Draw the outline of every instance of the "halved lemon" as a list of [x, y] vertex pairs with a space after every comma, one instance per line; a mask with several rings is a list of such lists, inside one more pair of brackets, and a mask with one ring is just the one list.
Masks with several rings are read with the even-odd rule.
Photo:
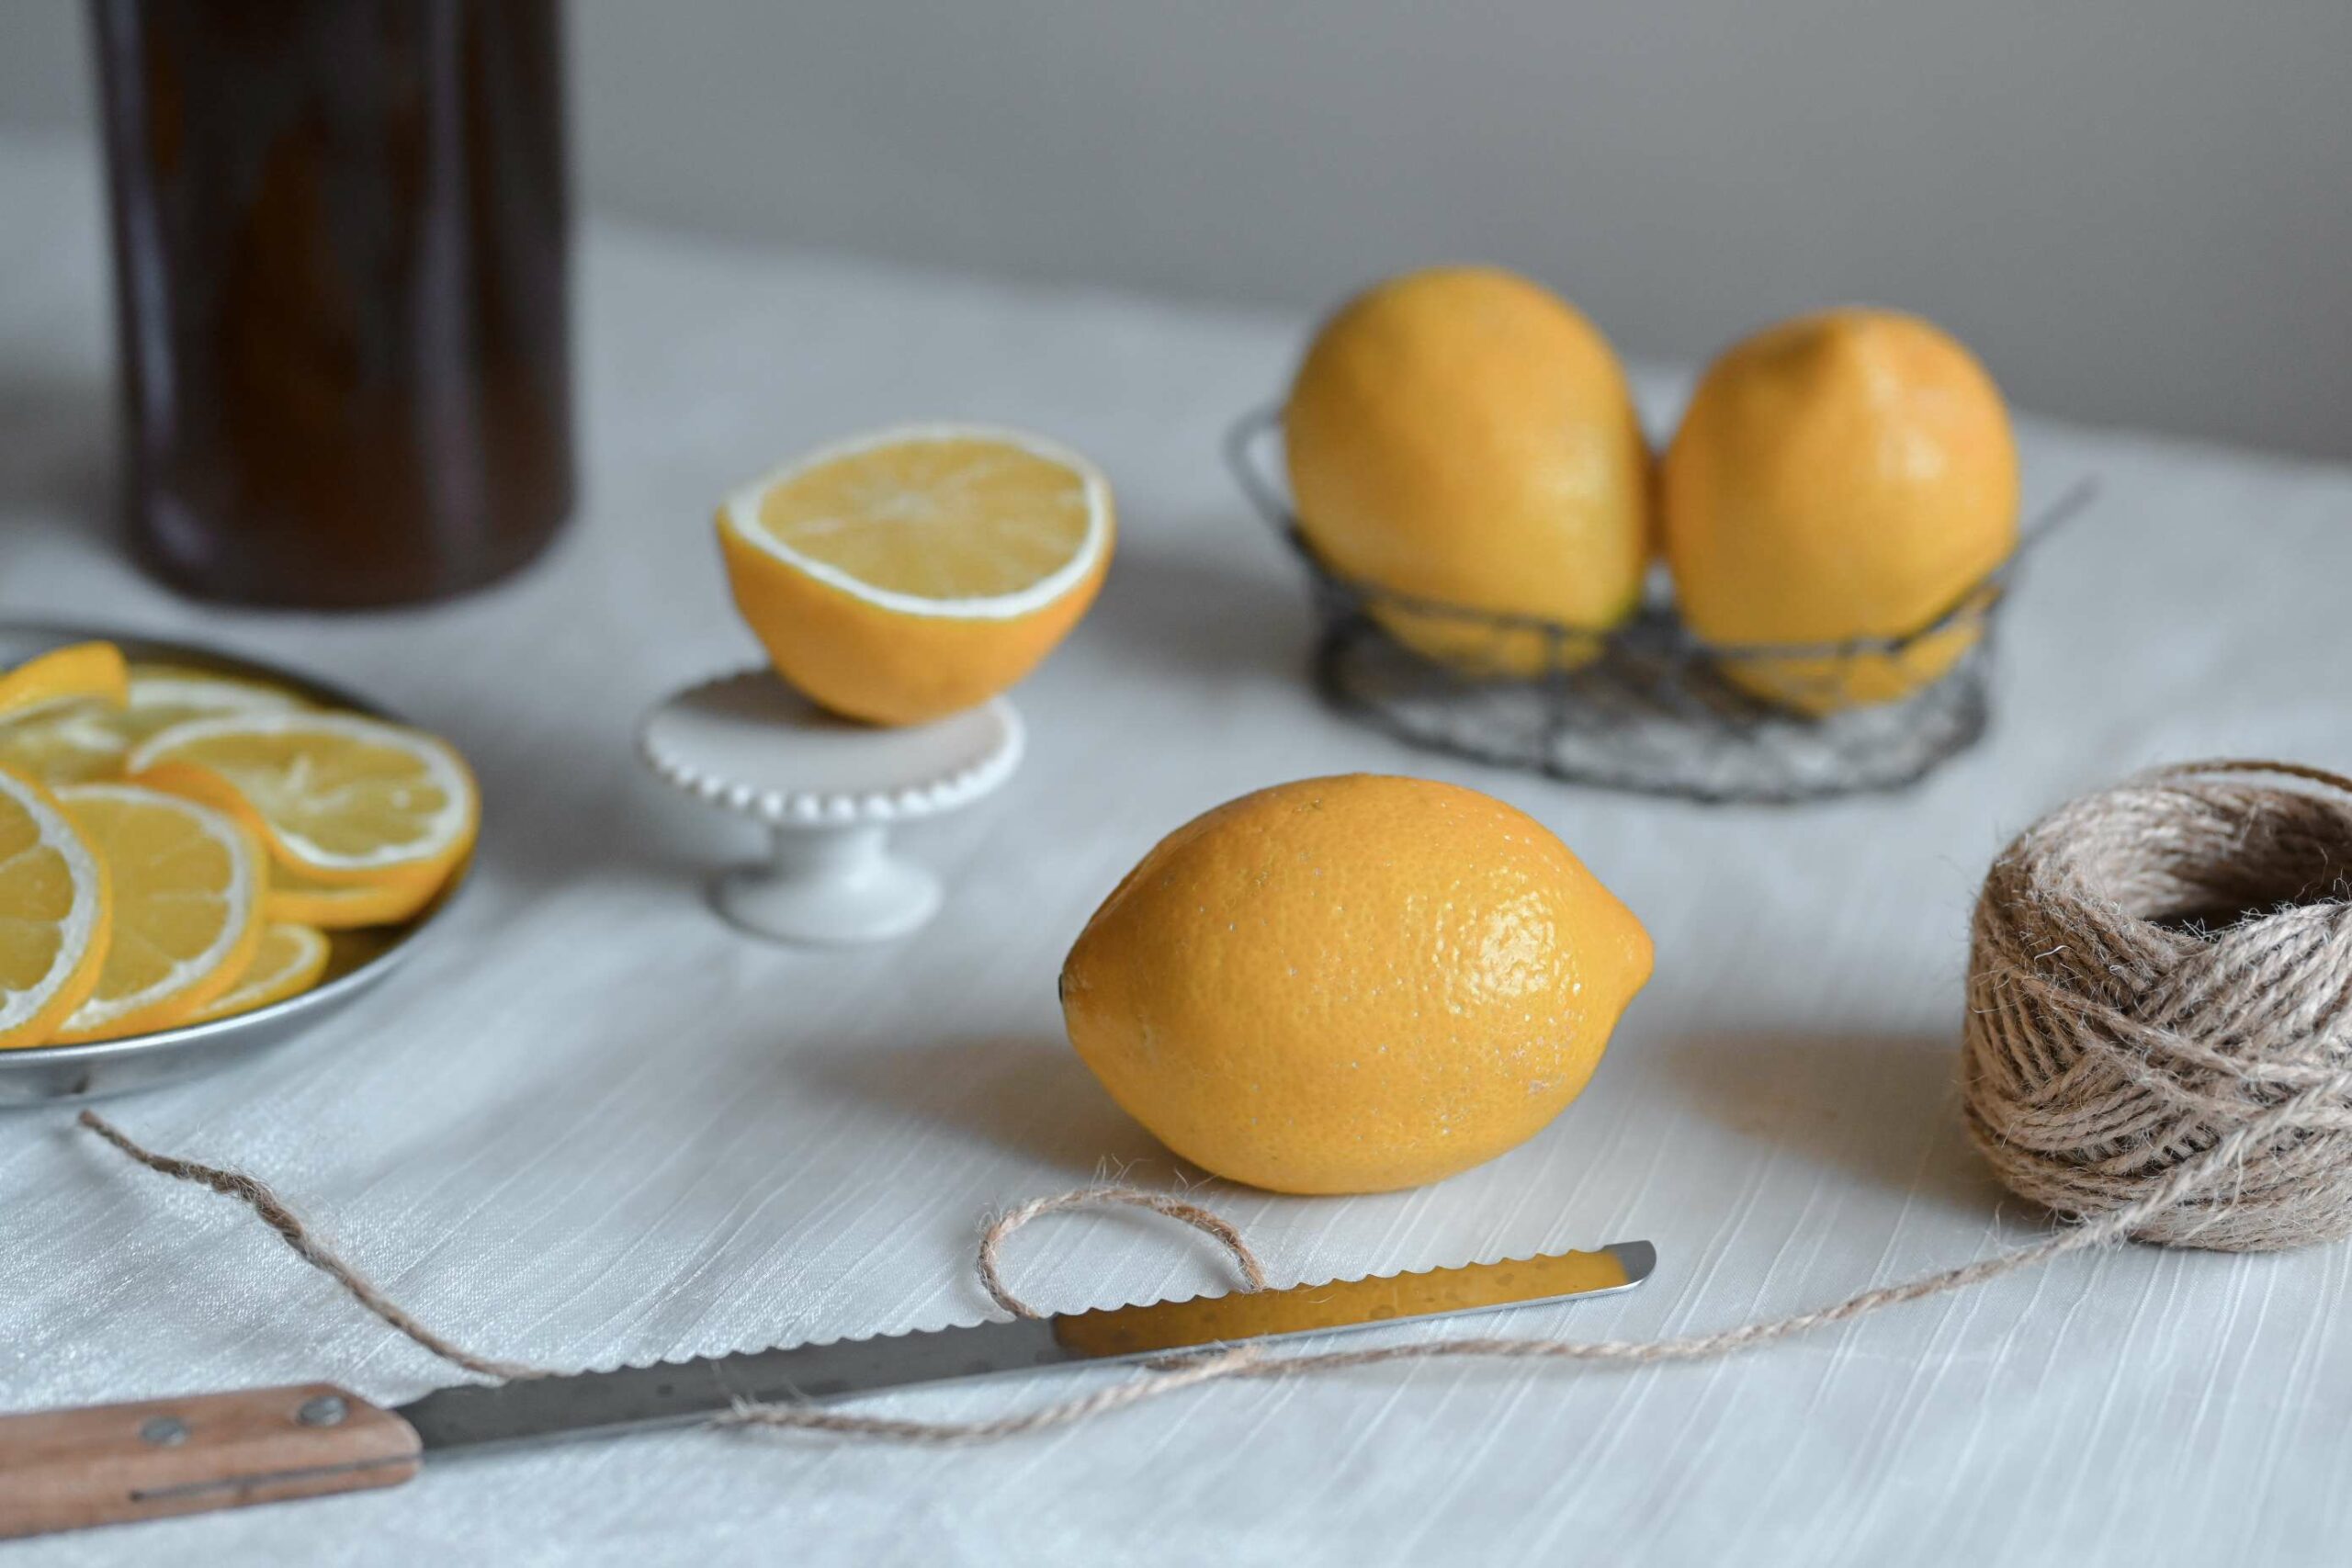
[[329, 939], [316, 928], [290, 922], [266, 923], [254, 952], [243, 973], [230, 987], [194, 1014], [187, 1022], [201, 1022], [250, 1011], [311, 989], [326, 968], [332, 952]]
[[1066, 636], [1094, 598], [1113, 553], [1114, 513], [1107, 479], [1085, 458], [1034, 435], [987, 427], [921, 426], [888, 430], [824, 449], [746, 485], [721, 506], [717, 526], [735, 602], [783, 678], [821, 705], [850, 717], [890, 725], [923, 722], [975, 705], [1019, 682]]
[[309, 706], [305, 700], [282, 688], [205, 671], [166, 665], [133, 663], [129, 667], [127, 701], [117, 703], [99, 698], [54, 701], [0, 720], [0, 762], [52, 784], [119, 777], [130, 748], [152, 734], [190, 718], [239, 712], [295, 710]]
[[0, 675], [0, 715], [13, 714], [63, 702], [95, 698], [119, 707], [127, 700], [127, 667], [119, 649], [109, 642], [96, 641], [66, 646], [36, 657]]
[[421, 877], [394, 877], [372, 883], [340, 885], [315, 882], [280, 865], [273, 867], [272, 880], [264, 903], [269, 919], [334, 930], [398, 923], [411, 919], [431, 902], [448, 878], [446, 871]]
[[435, 737], [402, 726], [339, 712], [288, 712], [233, 715], [191, 720], [161, 732], [135, 747], [126, 763], [133, 781], [208, 802], [236, 816], [263, 838], [277, 863], [308, 882], [339, 886], [432, 880], [452, 870], [470, 846], [478, 827], [479, 801], [471, 775], [458, 752]]
[[42, 1044], [87, 998], [98, 982], [110, 935], [111, 897], [106, 865], [52, 795], [29, 780], [0, 768], [0, 1048]]
[[112, 897], [111, 936], [96, 987], [51, 1037], [58, 1043], [107, 1039], [176, 1027], [229, 987], [244, 970], [262, 935], [261, 897], [267, 867], [255, 839], [230, 815], [196, 802], [132, 784], [71, 785], [57, 792], [60, 805], [106, 865]]

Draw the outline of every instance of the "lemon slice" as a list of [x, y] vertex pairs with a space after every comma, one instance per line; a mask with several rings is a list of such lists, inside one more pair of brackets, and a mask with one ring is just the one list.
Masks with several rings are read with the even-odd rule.
[[111, 935], [96, 988], [52, 1036], [59, 1043], [113, 1038], [175, 1027], [229, 987], [248, 964], [261, 933], [261, 894], [267, 866], [253, 836], [225, 812], [134, 784], [83, 784], [61, 789], [58, 803], [106, 864], [112, 895]]
[[416, 915], [437, 895], [447, 879], [445, 874], [406, 878], [394, 877], [373, 883], [337, 885], [316, 882], [281, 866], [274, 868], [264, 907], [268, 919], [334, 930], [401, 923]]
[[148, 736], [190, 718], [239, 712], [295, 710], [308, 706], [304, 700], [281, 688], [208, 671], [164, 665], [135, 663], [129, 666], [127, 702], [119, 704], [101, 699], [62, 700], [41, 705], [15, 716], [0, 717], [0, 762], [52, 784], [119, 777], [130, 749]]
[[447, 874], [470, 848], [478, 822], [478, 798], [469, 772], [453, 749], [435, 738], [407, 728], [353, 715], [320, 712], [237, 714], [192, 720], [160, 732], [134, 748], [126, 762], [133, 781], [206, 801], [237, 816], [263, 838], [277, 863], [309, 882], [342, 886], [429, 880]]
[[0, 715], [16, 714], [62, 702], [93, 698], [119, 707], [127, 701], [127, 667], [120, 652], [113, 644], [101, 641], [70, 645], [39, 656], [0, 675]]
[[721, 507], [718, 530], [737, 604], [783, 677], [821, 705], [850, 716], [890, 724], [919, 723], [978, 703], [1019, 681], [1066, 635], [1094, 597], [1113, 550], [1114, 525], [1110, 489], [1102, 473], [1077, 454], [1023, 433], [978, 427], [922, 426], [887, 431], [820, 451], [746, 485]]
[[330, 940], [319, 930], [294, 922], [266, 923], [252, 959], [232, 987], [196, 1012], [187, 1022], [201, 1022], [250, 1011], [311, 989], [327, 967], [331, 951]]
[[96, 700], [56, 702], [0, 720], [0, 764], [51, 785], [119, 776], [130, 742], [123, 722], [124, 711]]
[[0, 769], [0, 1048], [40, 1044], [85, 1000], [98, 982], [110, 932], [111, 896], [105, 864], [54, 797], [32, 782]]
[[308, 710], [312, 704], [285, 688], [238, 676], [166, 664], [135, 663], [130, 666], [125, 718], [134, 742], [188, 719], [229, 714]]

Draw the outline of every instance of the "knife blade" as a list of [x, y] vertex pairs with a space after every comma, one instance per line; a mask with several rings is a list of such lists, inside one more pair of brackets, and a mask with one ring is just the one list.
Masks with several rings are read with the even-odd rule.
[[0, 1538], [395, 1484], [415, 1475], [424, 1456], [707, 1422], [744, 1404], [820, 1404], [899, 1388], [1053, 1369], [1130, 1363], [1244, 1342], [1270, 1341], [1612, 1293], [1640, 1285], [1656, 1268], [1651, 1244], [1628, 1241], [1603, 1248], [1022, 1319], [846, 1339], [511, 1382], [447, 1387], [390, 1410], [324, 1383], [0, 1417]]
[[398, 1409], [431, 1450], [593, 1437], [618, 1430], [704, 1422], [744, 1404], [826, 1403], [897, 1388], [1090, 1363], [1127, 1363], [1242, 1341], [1269, 1340], [1604, 1293], [1637, 1286], [1656, 1266], [1651, 1244], [1636, 1241], [1580, 1252], [1097, 1310], [1061, 1315], [841, 1340], [492, 1385], [459, 1385], [437, 1391]]

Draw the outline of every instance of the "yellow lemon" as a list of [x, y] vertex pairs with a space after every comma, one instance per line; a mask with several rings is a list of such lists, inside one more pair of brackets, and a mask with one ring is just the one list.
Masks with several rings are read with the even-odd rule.
[[745, 487], [721, 507], [717, 526], [735, 602], [783, 679], [828, 709], [857, 720], [893, 725], [922, 723], [976, 705], [1018, 682], [1064, 637], [1092, 601], [1112, 557], [1114, 525], [1109, 484], [1089, 462], [1031, 434], [976, 427], [933, 426], [889, 430], [817, 452]]
[[1683, 619], [1702, 639], [1719, 645], [1808, 645], [1909, 637], [1959, 609], [1953, 624], [1894, 650], [1815, 658], [1725, 657], [1724, 673], [1754, 693], [1811, 715], [1902, 697], [1946, 673], [1980, 635], [1984, 599], [1970, 592], [2013, 553], [2017, 539], [2018, 464], [2007, 414], [1996, 384], [1968, 350], [1936, 326], [1910, 315], [1843, 308], [1780, 323], [1732, 347], [1705, 372], [1661, 467], [1663, 538]]
[[18, 715], [0, 717], [0, 763], [53, 784], [119, 777], [130, 748], [157, 731], [190, 718], [236, 712], [289, 710], [310, 705], [300, 698], [278, 687], [205, 671], [134, 662], [128, 667], [128, 693], [119, 700], [105, 696], [51, 702]]
[[327, 966], [332, 953], [329, 939], [318, 929], [288, 922], [266, 923], [252, 956], [232, 986], [189, 1018], [187, 1022], [202, 1022], [247, 1012], [304, 992], [315, 986]]
[[0, 768], [0, 908], [8, 917], [0, 922], [0, 1048], [45, 1044], [61, 1023], [82, 1005], [97, 985], [111, 935], [112, 897], [105, 863], [54, 796], [29, 780]]
[[1468, 788], [1408, 778], [1357, 775], [1290, 783], [1242, 796], [1181, 827], [1148, 853], [1094, 913], [1068, 957], [1059, 987], [1069, 1040], [1116, 1101], [1179, 1155], [1228, 1179], [1286, 1193], [1381, 1191], [1436, 1180], [1503, 1153], [1541, 1130], [1586, 1087], [1622, 1010], [1652, 972], [1652, 942], [1637, 919], [1549, 830], [1520, 811]]
[[261, 935], [261, 893], [267, 867], [258, 842], [229, 815], [198, 803], [129, 784], [82, 784], [61, 789], [58, 802], [106, 864], [112, 895], [111, 937], [96, 988], [55, 1032], [56, 1043], [78, 1043], [169, 1029], [186, 1021], [232, 984], [248, 964]]
[[344, 886], [436, 882], [458, 865], [475, 840], [480, 803], [470, 773], [454, 750], [435, 738], [405, 727], [350, 714], [293, 711], [237, 714], [196, 719], [163, 730], [134, 748], [126, 762], [133, 781], [209, 803], [240, 818], [265, 841], [275, 863], [308, 883]]
[[1596, 638], [1490, 624], [1487, 615], [1528, 617], [1588, 633], [1606, 632], [1636, 609], [1650, 547], [1648, 454], [1622, 364], [1601, 334], [1571, 306], [1534, 283], [1493, 267], [1453, 266], [1416, 272], [1382, 284], [1347, 303], [1317, 335], [1297, 373], [1283, 418], [1289, 479], [1302, 533], [1319, 558], [1339, 575], [1384, 592], [1473, 612], [1457, 615], [1375, 602], [1374, 615], [1392, 634], [1424, 655], [1474, 672], [1524, 676], [1590, 657]]

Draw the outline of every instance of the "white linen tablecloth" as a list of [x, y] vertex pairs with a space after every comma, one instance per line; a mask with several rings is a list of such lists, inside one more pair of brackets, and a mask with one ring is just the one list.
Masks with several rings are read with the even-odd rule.
[[[177, 601], [132, 573], [107, 528], [112, 423], [100, 201], [82, 148], [0, 143], [0, 614], [119, 622], [277, 657], [372, 693], [457, 741], [481, 771], [488, 808], [479, 877], [442, 939], [376, 995], [273, 1058], [105, 1108], [137, 1138], [262, 1175], [424, 1321], [494, 1355], [579, 1366], [978, 1319], [969, 1254], [982, 1215], [1111, 1170], [1159, 1185], [1183, 1174], [1090, 1079], [1060, 1038], [1054, 980], [1069, 940], [1121, 873], [1169, 828], [1251, 786], [1336, 770], [1413, 771], [1490, 790], [1556, 829], [1648, 923], [1658, 962], [1590, 1090], [1544, 1135], [1491, 1165], [1423, 1191], [1330, 1201], [1205, 1187], [1285, 1281], [1648, 1236], [1663, 1261], [1643, 1292], [1510, 1318], [1508, 1333], [1635, 1337], [1720, 1327], [1991, 1252], [2040, 1223], [1991, 1182], [1961, 1134], [1953, 1087], [1967, 910], [1988, 857], [2041, 808], [2147, 761], [2238, 751], [2352, 764], [2345, 700], [2352, 471], [2027, 422], [2032, 497], [2095, 471], [2104, 499], [2034, 559], [2011, 609], [1989, 740], [1904, 795], [1792, 809], [1712, 809], [1605, 795], [1408, 750], [1319, 708], [1302, 681], [1311, 625], [1295, 566], [1236, 493], [1216, 456], [1227, 423], [1279, 389], [1306, 322], [1080, 291], [1031, 291], [591, 223], [582, 236], [579, 328], [584, 501], [566, 541], [512, 586], [434, 610], [343, 617], [229, 613]], [[1728, 1361], [1638, 1370], [1442, 1363], [1202, 1389], [1087, 1425], [967, 1450], [695, 1431], [447, 1462], [393, 1491], [61, 1538], [13, 1549], [10, 1562], [2341, 1562], [2352, 1547], [2352, 1247], [2257, 1258], [2132, 1249], [2082, 1258]], [[753, 830], [666, 794], [632, 755], [637, 715], [681, 682], [752, 661], [707, 534], [715, 498], [780, 457], [858, 427], [935, 414], [1034, 425], [1097, 457], [1117, 487], [1124, 537], [1100, 607], [1019, 696], [1033, 746], [1013, 784], [979, 809], [908, 836], [952, 886], [942, 918], [900, 943], [834, 953], [785, 951], [735, 935], [703, 903], [706, 874], [756, 850]], [[135, 1169], [52, 1110], [0, 1115], [0, 1408], [30, 1408], [322, 1378], [398, 1401], [453, 1375], [363, 1314], [235, 1205]], [[1010, 1248], [1018, 1289], [1068, 1310], [1225, 1285], [1215, 1250], [1163, 1221], [1112, 1216], [1043, 1222]], [[965, 1418], [1089, 1387], [1082, 1374], [899, 1394], [874, 1410]], [[1648, 375], [1644, 398], [1662, 426], [1684, 382]]]

